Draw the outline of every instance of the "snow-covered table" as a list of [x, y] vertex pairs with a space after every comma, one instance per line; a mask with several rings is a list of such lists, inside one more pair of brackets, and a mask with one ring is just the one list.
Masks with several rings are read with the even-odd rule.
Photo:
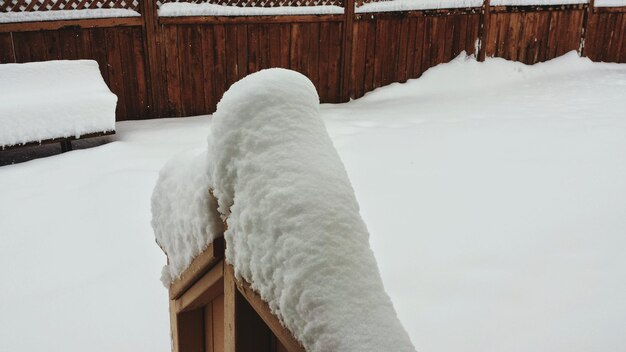
[[16, 64], [0, 64], [0, 150], [10, 147], [48, 142], [61, 142], [64, 151], [71, 149], [71, 140], [82, 138], [112, 134], [115, 130], [115, 112], [117, 97], [110, 90], [101, 76], [97, 62], [90, 60], [64, 60]]

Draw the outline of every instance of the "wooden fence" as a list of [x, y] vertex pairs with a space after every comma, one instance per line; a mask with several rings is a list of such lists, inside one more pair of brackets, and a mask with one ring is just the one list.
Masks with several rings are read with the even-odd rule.
[[[0, 63], [86, 58], [98, 61], [105, 81], [119, 98], [117, 120], [196, 115], [212, 113], [225, 90], [234, 82], [248, 74], [268, 67], [283, 67], [296, 70], [308, 76], [318, 89], [322, 102], [344, 102], [384, 85], [418, 77], [429, 68], [448, 61], [464, 51], [482, 58], [495, 56], [530, 64], [551, 59], [574, 49], [595, 61], [626, 62], [626, 7], [608, 8], [588, 4], [553, 6], [492, 6], [485, 0], [482, 7], [459, 9], [408, 11], [380, 13], [354, 13], [354, 0], [344, 0], [345, 14], [323, 15], [224, 17], [158, 17], [157, 8], [162, 1], [109, 0], [0, 0], [0, 12], [15, 12], [110, 8], [136, 10], [140, 16], [113, 18], [11, 23], [0, 23]], [[297, 2], [301, 5], [323, 4], [336, 6], [341, 0], [307, 0]], [[251, 0], [219, 0], [218, 3], [251, 6]], [[291, 0], [275, 0], [277, 4], [296, 4]], [[268, 6], [269, 1], [261, 1], [253, 6]]]

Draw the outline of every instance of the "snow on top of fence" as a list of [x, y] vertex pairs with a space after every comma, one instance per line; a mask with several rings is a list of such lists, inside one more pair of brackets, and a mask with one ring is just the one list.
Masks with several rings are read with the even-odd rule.
[[[300, 73], [283, 69], [270, 69], [255, 73], [232, 85], [220, 102], [212, 120], [208, 149], [170, 163], [162, 170], [153, 197], [153, 223], [159, 244], [167, 253], [170, 265], [184, 256], [187, 262], [212, 240], [210, 229], [203, 237], [189, 234], [211, 227], [209, 223], [219, 221], [207, 207], [211, 207], [208, 187], [212, 188], [219, 204], [219, 212], [227, 219], [228, 227], [224, 235], [226, 242], [226, 260], [234, 266], [236, 277], [245, 279], [268, 304], [272, 311], [308, 352], [332, 351], [391, 351], [404, 352], [415, 351], [384, 289], [375, 258], [369, 246], [369, 236], [344, 167], [329, 137], [319, 114], [319, 98], [312, 82]], [[188, 184], [195, 185], [192, 192]], [[196, 253], [188, 252], [195, 247]]]
[[343, 8], [338, 6], [331, 5], [319, 6], [289, 6], [267, 7], [242, 7], [230, 5], [221, 5], [205, 3], [200, 4], [188, 3], [166, 3], [161, 6], [158, 11], [159, 16], [164, 17], [193, 16], [251, 16], [274, 15], [282, 15], [339, 14], [343, 14]]
[[460, 8], [481, 7], [483, 4], [483, 0], [422, 0], [418, 1], [412, 0], [390, 0], [386, 1], [367, 2], [356, 8], [355, 13], [362, 13], [387, 12], [421, 10], [439, 9]]
[[593, 3], [595, 7], [622, 7], [626, 6], [626, 0], [597, 0]]
[[81, 10], [67, 10], [45, 11], [21, 12], [14, 12], [0, 13], [0, 23], [11, 23], [28, 22], [47, 21], [66, 20], [83, 19], [106, 18], [133, 17], [141, 16], [138, 12], [130, 9], [83, 9]]
[[589, 3], [589, 0], [491, 0], [490, 3], [491, 6], [531, 6], [554, 5], [563, 5], [580, 4], [584, 4]]
[[127, 9], [139, 11], [139, 0], [58, 0], [2, 0], [0, 3], [0, 12], [26, 12], [68, 10], [99, 9]]
[[329, 6], [342, 6], [344, 0], [162, 0], [164, 1], [158, 0], [157, 5], [159, 8], [167, 4], [180, 3], [209, 5], [207, 4], [217, 5], [242, 7], [246, 8], [259, 7], [269, 8], [284, 7], [306, 7]]

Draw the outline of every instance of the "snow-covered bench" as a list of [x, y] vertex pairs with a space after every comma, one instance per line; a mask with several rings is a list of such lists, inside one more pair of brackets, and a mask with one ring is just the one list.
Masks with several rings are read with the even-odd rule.
[[111, 92], [101, 76], [97, 62], [90, 60], [63, 60], [17, 64], [0, 64], [0, 150], [26, 145], [54, 142], [61, 142], [63, 151], [71, 150], [71, 141], [76, 139], [106, 135], [115, 133], [115, 112], [117, 97]]

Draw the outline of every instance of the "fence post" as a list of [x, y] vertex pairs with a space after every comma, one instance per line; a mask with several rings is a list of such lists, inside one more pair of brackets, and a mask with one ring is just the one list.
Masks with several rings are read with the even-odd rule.
[[161, 40], [158, 22], [158, 18], [156, 0], [142, 0], [140, 3], [140, 9], [143, 22], [142, 26], [143, 30], [144, 50], [146, 61], [148, 86], [150, 103], [151, 118], [161, 117], [164, 112], [163, 101], [166, 101], [164, 93], [163, 60]]
[[578, 53], [580, 57], [585, 57], [585, 39], [587, 34], [588, 28], [588, 24], [591, 18], [594, 14], [595, 0], [589, 0], [588, 6], [583, 16], [582, 28], [581, 33], [580, 43]]
[[344, 9], [343, 32], [342, 46], [341, 67], [340, 102], [347, 102], [350, 100], [352, 89], [352, 76], [351, 76], [353, 37], [354, 28], [355, 0], [343, 0]]
[[490, 21], [490, 0], [484, 0], [482, 5], [480, 21], [479, 35], [479, 44], [478, 53], [475, 54], [480, 62], [485, 61], [486, 56], [487, 40], [488, 33]]

